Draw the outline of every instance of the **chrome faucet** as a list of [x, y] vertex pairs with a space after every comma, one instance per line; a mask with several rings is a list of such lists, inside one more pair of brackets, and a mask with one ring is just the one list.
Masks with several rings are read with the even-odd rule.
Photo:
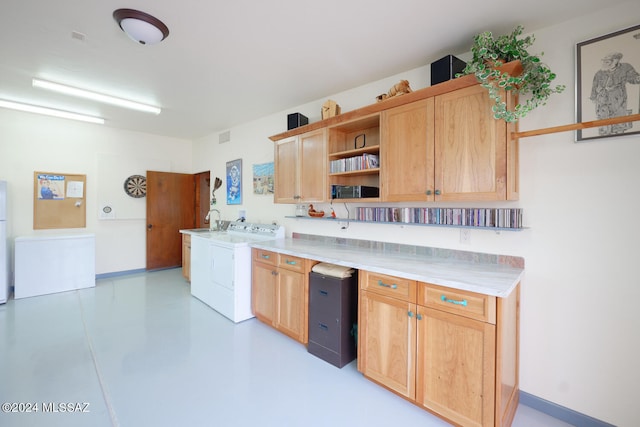
[[[209, 229], [212, 231], [215, 230], [219, 229], [221, 221], [221, 214], [219, 210], [214, 208], [215, 209], [210, 209], [206, 216], [205, 217], [205, 223], [208, 221], [210, 225]], [[216, 212], [218, 217], [218, 219], [216, 222], [216, 227], [214, 230], [213, 224], [210, 220], [210, 216], [212, 212]]]

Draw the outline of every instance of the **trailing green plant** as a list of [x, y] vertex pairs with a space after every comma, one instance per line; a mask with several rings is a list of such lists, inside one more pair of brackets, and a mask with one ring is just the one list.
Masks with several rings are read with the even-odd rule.
[[[520, 39], [524, 28], [520, 25], [515, 28], [511, 34], [494, 37], [492, 33], [487, 31], [476, 35], [471, 50], [473, 56], [464, 69], [457, 77], [474, 73], [481, 85], [488, 90], [490, 98], [494, 103], [492, 107], [493, 114], [496, 119], [503, 119], [508, 122], [515, 122], [540, 105], [544, 105], [552, 93], [560, 93], [565, 89], [564, 85], [552, 86], [551, 82], [556, 78], [556, 74], [551, 71], [547, 65], [542, 62], [539, 55], [532, 55], [526, 50], [535, 42], [535, 35], [530, 35]], [[519, 59], [522, 65], [522, 74], [515, 76], [499, 70], [499, 65]], [[505, 101], [501, 95], [501, 90], [506, 90], [518, 95], [519, 102], [510, 111]]]

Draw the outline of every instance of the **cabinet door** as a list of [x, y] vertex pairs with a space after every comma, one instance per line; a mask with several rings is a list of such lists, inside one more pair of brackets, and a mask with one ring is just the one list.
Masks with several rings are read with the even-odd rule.
[[276, 328], [287, 335], [301, 342], [304, 342], [306, 325], [305, 322], [305, 287], [304, 274], [280, 268], [279, 267], [278, 272], [277, 311]]
[[274, 203], [297, 203], [297, 169], [298, 149], [297, 138], [285, 139], [287, 140], [278, 141], [275, 145], [275, 159], [274, 182]]
[[298, 162], [299, 168], [299, 194], [301, 202], [321, 202], [327, 199], [326, 195], [327, 191], [327, 174], [326, 133], [324, 129], [304, 134], [299, 136], [299, 158]]
[[274, 326], [276, 302], [276, 277], [275, 267], [257, 262], [253, 262], [252, 267], [252, 306], [253, 314], [260, 320], [272, 326]]
[[417, 337], [418, 344], [416, 401], [421, 405], [445, 417], [457, 424], [468, 426], [494, 426], [495, 360], [495, 326], [487, 323], [457, 315], [418, 306]]
[[361, 290], [359, 309], [358, 338], [358, 368], [365, 376], [412, 400], [415, 396], [415, 355], [416, 350], [415, 311], [416, 305], [400, 300]]
[[191, 259], [191, 235], [187, 234], [182, 234], [182, 273], [184, 278], [188, 281], [190, 281]]
[[495, 120], [491, 113], [490, 102], [486, 89], [478, 85], [446, 93], [435, 98], [435, 189], [440, 193], [435, 200], [506, 200], [506, 184], [507, 162], [506, 125], [503, 120]]
[[422, 201], [433, 200], [434, 186], [434, 101], [432, 97], [422, 101], [416, 102], [384, 111], [382, 115], [381, 170], [381, 177], [382, 197], [383, 201]]

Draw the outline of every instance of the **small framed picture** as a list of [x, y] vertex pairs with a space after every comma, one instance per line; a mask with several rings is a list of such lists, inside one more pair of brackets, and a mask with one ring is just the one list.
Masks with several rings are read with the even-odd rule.
[[227, 205], [238, 205], [242, 204], [242, 158], [237, 160], [226, 162], [227, 188]]
[[[577, 44], [576, 59], [576, 119], [578, 123], [636, 114], [640, 113], [640, 24], [589, 40]], [[576, 141], [640, 134], [640, 122], [626, 122], [579, 130], [576, 135]]]

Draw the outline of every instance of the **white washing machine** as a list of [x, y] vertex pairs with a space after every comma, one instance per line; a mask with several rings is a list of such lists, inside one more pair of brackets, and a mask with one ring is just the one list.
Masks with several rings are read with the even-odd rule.
[[226, 232], [215, 232], [193, 233], [191, 237], [191, 294], [235, 323], [254, 317], [251, 311], [251, 250], [250, 243], [254, 242], [284, 238], [285, 234], [284, 227], [270, 224], [258, 224], [239, 222], [231, 222]]

